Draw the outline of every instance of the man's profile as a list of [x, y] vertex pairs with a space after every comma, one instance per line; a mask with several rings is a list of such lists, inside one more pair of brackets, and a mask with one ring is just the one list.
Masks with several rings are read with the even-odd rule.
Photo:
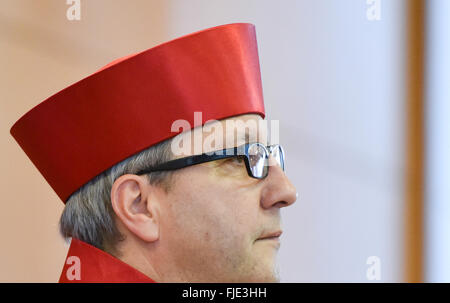
[[[175, 39], [134, 55], [117, 60], [93, 74], [52, 96], [25, 114], [11, 129], [11, 133], [28, 156], [65, 204], [60, 221], [61, 235], [72, 240], [59, 282], [279, 282], [276, 262], [276, 256], [282, 231], [280, 209], [295, 203], [297, 191], [284, 173], [284, 151], [280, 145], [270, 143], [262, 123], [265, 116], [255, 30], [252, 24], [236, 23], [211, 28]], [[173, 122], [182, 119], [190, 126], [188, 130], [172, 132]], [[191, 142], [183, 147], [183, 155], [175, 152], [179, 142]], [[202, 112], [201, 123], [194, 123], [194, 112]]]

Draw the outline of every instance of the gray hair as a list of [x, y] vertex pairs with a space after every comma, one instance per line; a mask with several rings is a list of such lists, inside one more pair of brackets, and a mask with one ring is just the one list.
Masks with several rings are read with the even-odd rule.
[[[69, 197], [62, 214], [59, 223], [59, 229], [61, 234], [66, 240], [71, 236], [117, 256], [116, 245], [125, 238], [119, 231], [115, 223], [115, 214], [111, 204], [110, 195], [112, 186], [116, 179], [125, 174], [134, 174], [141, 170], [167, 161], [171, 159], [170, 140], [166, 140], [126, 159], [110, 168], [94, 178], [84, 185]], [[148, 183], [163, 187], [166, 192], [170, 189], [170, 176], [171, 172], [154, 172], [147, 174]]]

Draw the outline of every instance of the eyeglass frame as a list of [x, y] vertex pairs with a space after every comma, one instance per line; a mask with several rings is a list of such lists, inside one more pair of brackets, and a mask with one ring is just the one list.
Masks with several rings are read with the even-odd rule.
[[262, 179], [266, 178], [269, 172], [269, 168], [267, 170], [266, 174], [260, 177], [255, 176], [252, 171], [250, 165], [250, 158], [249, 149], [254, 145], [258, 145], [264, 148], [266, 156], [264, 165], [269, 167], [269, 158], [277, 147], [280, 149], [280, 163], [276, 163], [285, 171], [285, 155], [284, 150], [281, 145], [277, 144], [266, 146], [257, 142], [253, 143], [246, 143], [236, 147], [189, 156], [168, 161], [147, 169], [140, 170], [136, 175], [141, 175], [154, 172], [175, 170], [203, 163], [235, 157], [242, 157], [244, 160], [248, 175], [253, 178], [258, 179]]

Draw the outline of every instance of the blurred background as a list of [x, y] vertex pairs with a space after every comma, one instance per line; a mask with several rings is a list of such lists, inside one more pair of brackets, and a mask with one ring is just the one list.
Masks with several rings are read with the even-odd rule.
[[[57, 282], [69, 247], [58, 234], [58, 220], [64, 206], [8, 132], [14, 122], [33, 107], [54, 93], [87, 76], [116, 58], [141, 51], [182, 35], [213, 26], [237, 22], [250, 22], [256, 25], [267, 118], [280, 120], [281, 141], [287, 152], [287, 173], [299, 191], [299, 199], [294, 206], [282, 210], [284, 231], [279, 257], [282, 282], [450, 282], [450, 162], [448, 157], [450, 150], [450, 0], [226, 0], [79, 0], [2, 0], [0, 4], [0, 137], [1, 141], [0, 176], [0, 282]], [[80, 2], [80, 20], [68, 20], [67, 10]]]

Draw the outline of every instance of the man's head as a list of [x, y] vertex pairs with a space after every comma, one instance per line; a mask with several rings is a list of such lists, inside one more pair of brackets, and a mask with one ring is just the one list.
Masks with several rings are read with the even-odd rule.
[[[273, 282], [278, 280], [276, 265], [276, 256], [279, 244], [278, 239], [261, 239], [281, 232], [280, 209], [293, 203], [296, 198], [296, 191], [280, 167], [272, 162], [267, 177], [261, 180], [249, 177], [243, 160], [235, 157], [225, 159], [194, 165], [170, 172], [168, 183], [150, 183], [146, 175], [124, 174], [114, 180], [110, 193], [110, 200], [118, 230], [123, 237], [116, 247], [120, 257], [157, 281], [164, 282], [176, 281], [193, 282]], [[256, 137], [248, 134], [256, 134], [258, 130], [238, 128], [229, 129], [226, 122], [238, 120], [258, 128], [259, 123], [247, 123], [260, 120], [260, 116], [250, 114], [216, 122], [223, 130], [223, 145], [239, 146], [247, 141], [257, 141]], [[194, 137], [196, 132], [202, 132], [203, 141], [208, 137], [200, 127], [191, 131], [180, 134], [179, 137]]]
[[[18, 120], [11, 128], [11, 133], [66, 206], [60, 224], [62, 235], [87, 242], [116, 256], [157, 281], [276, 281], [275, 259], [277, 241], [260, 239], [280, 233], [279, 209], [295, 202], [295, 190], [279, 166], [281, 149], [267, 148], [264, 136], [251, 137], [256, 133], [264, 133], [254, 122], [252, 130], [242, 127], [229, 128], [225, 122], [241, 120], [257, 122], [265, 116], [255, 28], [253, 24], [235, 23], [206, 29], [175, 39], [134, 55], [120, 59], [41, 102]], [[210, 138], [203, 133], [195, 137], [200, 125], [223, 125], [221, 136], [212, 136], [221, 147], [239, 146], [247, 141], [260, 142], [258, 156], [246, 154], [244, 159], [236, 157], [205, 162], [203, 153], [212, 151]], [[199, 154], [195, 165], [185, 159], [176, 159], [177, 163], [184, 161], [187, 166], [169, 171], [142, 173], [156, 166], [175, 165], [167, 160]], [[177, 139], [194, 136], [194, 143], [185, 156], [178, 153]], [[249, 170], [249, 161], [262, 160], [263, 164], [272, 164], [268, 170]], [[185, 120], [191, 126], [181, 131], [172, 129], [174, 121]], [[199, 137], [206, 150], [197, 151]], [[199, 111], [204, 115], [198, 121], [192, 114]], [[209, 123], [211, 119], [222, 120]]]

